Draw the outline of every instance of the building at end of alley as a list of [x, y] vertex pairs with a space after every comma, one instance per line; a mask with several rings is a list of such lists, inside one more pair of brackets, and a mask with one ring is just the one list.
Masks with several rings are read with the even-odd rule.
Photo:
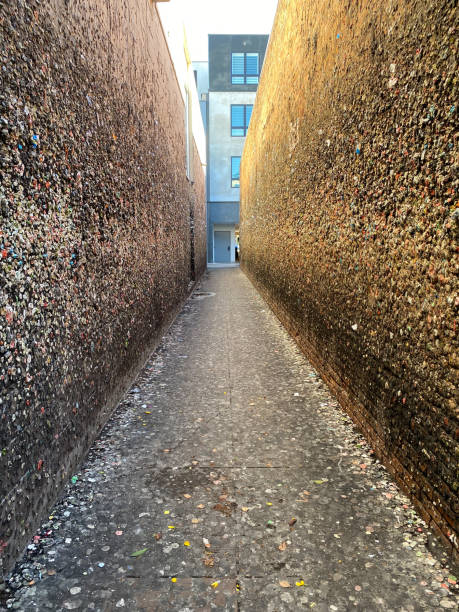
[[207, 246], [208, 262], [229, 263], [235, 261], [239, 230], [240, 162], [266, 50], [269, 35], [209, 35], [209, 62], [193, 62], [207, 135]]

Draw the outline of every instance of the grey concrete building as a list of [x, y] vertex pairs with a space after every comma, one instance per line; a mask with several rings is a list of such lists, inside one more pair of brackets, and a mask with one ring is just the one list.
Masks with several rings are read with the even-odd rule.
[[[204, 123], [206, 127], [207, 146], [207, 254], [209, 263], [218, 262], [227, 263], [234, 262], [239, 220], [239, 171], [241, 158], [268, 40], [268, 35], [209, 35], [209, 62], [207, 67], [203, 61], [193, 64], [202, 111], [207, 92], [206, 116]], [[203, 90], [208, 81], [208, 92]]]

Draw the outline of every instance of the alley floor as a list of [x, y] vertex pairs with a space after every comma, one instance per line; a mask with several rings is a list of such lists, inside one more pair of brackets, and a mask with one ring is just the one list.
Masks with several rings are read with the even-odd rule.
[[426, 529], [406, 497], [401, 494], [320, 379], [239, 268], [210, 269], [96, 441], [81, 468], [29, 546], [0, 599], [7, 608], [22, 610], [178, 611], [231, 610], [276, 611], [310, 609], [318, 611], [371, 610], [402, 611], [457, 609], [459, 601], [455, 574], [435, 538]]

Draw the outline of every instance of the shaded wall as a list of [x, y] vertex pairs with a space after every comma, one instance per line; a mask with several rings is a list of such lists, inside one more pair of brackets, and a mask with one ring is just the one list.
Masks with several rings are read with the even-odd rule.
[[451, 549], [457, 545], [459, 429], [456, 400], [458, 361], [455, 315], [458, 307], [456, 243], [459, 215], [457, 208], [457, 10], [455, 1], [404, 1], [400, 2], [280, 0], [243, 156], [241, 175], [241, 249], [244, 269], [263, 293], [363, 431], [394, 476], [413, 497], [421, 514], [438, 531]]
[[205, 187], [201, 164], [195, 147], [195, 184], [186, 181], [184, 105], [154, 4], [146, 0], [5, 1], [0, 5], [0, 320], [0, 547], [3, 571], [8, 570], [30, 534], [100, 429], [123, 389], [187, 295], [191, 281], [200, 276], [206, 266]]

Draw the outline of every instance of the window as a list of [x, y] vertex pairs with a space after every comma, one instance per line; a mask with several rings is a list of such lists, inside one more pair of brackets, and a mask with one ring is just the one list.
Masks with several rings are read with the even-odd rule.
[[231, 136], [246, 136], [252, 112], [253, 105], [231, 105]]
[[258, 84], [259, 78], [259, 53], [232, 53], [232, 84]]
[[240, 165], [241, 157], [240, 156], [236, 157], [231, 157], [231, 188], [239, 188], [240, 184]]

